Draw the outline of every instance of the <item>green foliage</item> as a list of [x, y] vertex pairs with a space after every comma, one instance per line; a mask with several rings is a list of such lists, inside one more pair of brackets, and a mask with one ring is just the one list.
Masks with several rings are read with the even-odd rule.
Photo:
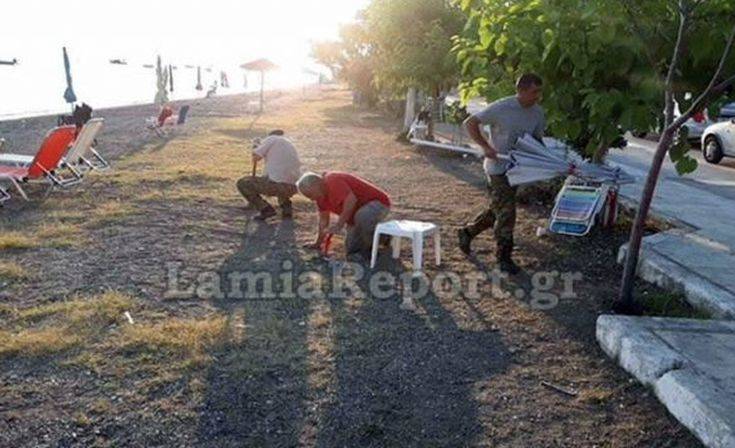
[[407, 88], [414, 87], [434, 95], [456, 83], [458, 72], [457, 59], [452, 53], [452, 37], [461, 31], [464, 21], [461, 11], [446, 0], [372, 0], [364, 12], [358, 15], [356, 22], [342, 28], [338, 41], [317, 42], [312, 47], [312, 57], [320, 63], [330, 68], [335, 76], [348, 83], [350, 87], [362, 94], [377, 99], [378, 92], [391, 98], [404, 95]]
[[675, 167], [679, 175], [684, 175], [694, 172], [698, 166], [697, 160], [690, 156], [689, 153], [691, 147], [688, 136], [689, 132], [687, 127], [681, 127], [676, 140], [669, 150], [669, 156]]
[[329, 41], [317, 42], [312, 45], [312, 56], [316, 61], [329, 68], [335, 77], [345, 82], [369, 105], [374, 105], [378, 99], [378, 90], [374, 82], [376, 62], [375, 49], [369, 38], [365, 23], [364, 18], [354, 23], [343, 26], [340, 30], [340, 37], [338, 41]]
[[[600, 148], [606, 148], [626, 130], [645, 131], [656, 127], [664, 107], [664, 80], [672, 53], [678, 22], [676, 2], [665, 0], [632, 1], [579, 0], [460, 0], [460, 4], [468, 18], [463, 33], [455, 39], [455, 50], [461, 69], [462, 79], [461, 88], [464, 99], [479, 95], [492, 99], [512, 93], [514, 79], [524, 71], [537, 72], [545, 81], [543, 104], [547, 113], [550, 133], [567, 140], [590, 156]], [[702, 92], [714, 71], [732, 20], [732, 2], [715, 0], [701, 5], [697, 13], [700, 19], [692, 28], [690, 46], [677, 77], [675, 96], [685, 111], [688, 104], [684, 99], [686, 92]], [[691, 168], [691, 162], [682, 158], [681, 168]], [[735, 69], [735, 59], [729, 64]]]
[[376, 50], [376, 82], [382, 90], [395, 95], [403, 95], [408, 87], [414, 87], [436, 96], [443, 90], [456, 83], [458, 71], [457, 59], [452, 53], [452, 37], [461, 31], [464, 21], [461, 11], [446, 0], [373, 0], [365, 11], [368, 34]]
[[461, 101], [454, 101], [448, 106], [446, 110], [447, 122], [453, 124], [460, 125], [470, 116], [465, 106], [462, 105]]

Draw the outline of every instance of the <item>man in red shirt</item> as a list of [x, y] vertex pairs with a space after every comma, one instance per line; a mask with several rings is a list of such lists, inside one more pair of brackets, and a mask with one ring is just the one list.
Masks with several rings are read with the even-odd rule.
[[[381, 189], [368, 181], [352, 174], [340, 172], [327, 172], [322, 175], [314, 173], [306, 173], [298, 180], [296, 186], [301, 193], [316, 203], [319, 214], [319, 221], [317, 238], [311, 247], [319, 249], [327, 235], [339, 233], [346, 227], [347, 231], [345, 242], [346, 254], [361, 253], [365, 256], [371, 250], [374, 230], [377, 224], [385, 220], [389, 213], [391, 204], [389, 196]], [[330, 217], [332, 213], [338, 216], [338, 221], [330, 226]]]

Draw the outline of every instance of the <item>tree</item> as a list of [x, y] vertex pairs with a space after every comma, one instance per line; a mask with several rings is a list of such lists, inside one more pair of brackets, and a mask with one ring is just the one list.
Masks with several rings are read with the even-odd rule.
[[405, 94], [406, 90], [411, 87], [422, 90], [435, 97], [455, 84], [458, 79], [458, 67], [456, 59], [452, 52], [452, 37], [461, 31], [464, 21], [463, 15], [459, 9], [446, 0], [373, 0], [365, 11], [367, 34], [376, 51], [376, 82], [382, 90], [398, 96]]
[[319, 63], [329, 68], [335, 78], [339, 79], [348, 84], [351, 89], [357, 93], [361, 100], [372, 106], [378, 101], [378, 91], [374, 81], [375, 54], [373, 44], [369, 41], [363, 14], [359, 14], [356, 22], [341, 27], [338, 41], [322, 41], [313, 43], [311, 56]]
[[403, 95], [408, 88], [415, 88], [436, 96], [456, 83], [458, 76], [458, 67], [456, 59], [452, 53], [452, 37], [461, 31], [464, 21], [461, 11], [447, 0], [372, 0], [365, 10], [359, 14], [355, 22], [342, 28], [339, 41], [316, 42], [312, 48], [312, 57], [329, 68], [336, 77], [346, 82], [354, 89], [373, 98], [380, 94], [390, 99]]
[[[664, 19], [675, 14], [675, 3], [670, 0], [621, 1], [593, 0], [462, 0], [461, 4], [468, 19], [463, 34], [455, 39], [455, 46], [463, 77], [461, 89], [465, 98], [479, 95], [494, 98], [512, 91], [512, 82], [521, 72], [530, 71], [538, 73], [545, 79], [544, 105], [547, 112], [549, 131], [554, 135], [564, 139], [598, 161], [603, 159], [609, 147], [619, 141], [626, 130], [648, 130], [658, 127], [663, 109], [663, 80], [674, 43], [670, 36], [676, 35], [675, 22]], [[726, 8], [727, 0], [712, 0], [710, 26], [698, 28], [698, 36], [690, 43], [702, 52], [683, 61], [681, 66], [693, 69], [675, 87], [675, 98], [685, 105], [685, 92], [703, 89], [707, 81], [701, 76], [702, 70], [713, 65], [711, 43], [719, 40], [727, 28], [727, 17], [713, 12]], [[679, 167], [683, 172], [693, 168], [690, 160], [683, 151]]]
[[[692, 29], [696, 27], [697, 17], [707, 17], [704, 1], [688, 0], [679, 0], [677, 9], [678, 17], [678, 28], [675, 46], [665, 81], [665, 107], [664, 130], [659, 140], [647, 178], [630, 235], [619, 297], [616, 306], [620, 311], [627, 312], [636, 311], [637, 307], [633, 295], [634, 278], [637, 267], [643, 234], [643, 229], [650, 207], [662, 165], [667, 153], [671, 150], [675, 135], [681, 126], [698, 111], [704, 109], [715, 99], [722, 95], [735, 81], [735, 70], [727, 71], [728, 62], [732, 65], [731, 56], [735, 42], [735, 26], [732, 26], [725, 43], [717, 42], [712, 43], [721, 53], [718, 64], [707, 85], [692, 102], [688, 109], [679, 117], [674, 117], [674, 102], [676, 92], [682, 89], [675, 87], [686, 64], [688, 50], [691, 46]], [[718, 11], [729, 14], [729, 23], [735, 23], [735, 7], [723, 3], [715, 6], [731, 6]], [[708, 6], [719, 2], [713, 1]]]

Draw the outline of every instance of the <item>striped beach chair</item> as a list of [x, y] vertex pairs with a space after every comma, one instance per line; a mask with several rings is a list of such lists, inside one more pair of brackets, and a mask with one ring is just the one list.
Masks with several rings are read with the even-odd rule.
[[603, 185], [593, 186], [566, 184], [558, 194], [555, 206], [552, 212], [549, 226], [549, 230], [554, 233], [577, 236], [586, 235], [592, 228], [599, 213], [603, 210], [608, 193], [609, 187]]

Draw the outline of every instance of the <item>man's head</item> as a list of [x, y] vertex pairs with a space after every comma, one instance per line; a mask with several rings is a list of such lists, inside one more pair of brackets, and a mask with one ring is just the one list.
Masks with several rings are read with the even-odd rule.
[[537, 75], [533, 73], [525, 73], [518, 78], [516, 85], [518, 99], [523, 107], [530, 107], [541, 101], [542, 93], [543, 80]]
[[296, 187], [301, 194], [314, 201], [322, 199], [326, 193], [323, 177], [313, 172], [308, 172], [303, 174], [296, 183]]

